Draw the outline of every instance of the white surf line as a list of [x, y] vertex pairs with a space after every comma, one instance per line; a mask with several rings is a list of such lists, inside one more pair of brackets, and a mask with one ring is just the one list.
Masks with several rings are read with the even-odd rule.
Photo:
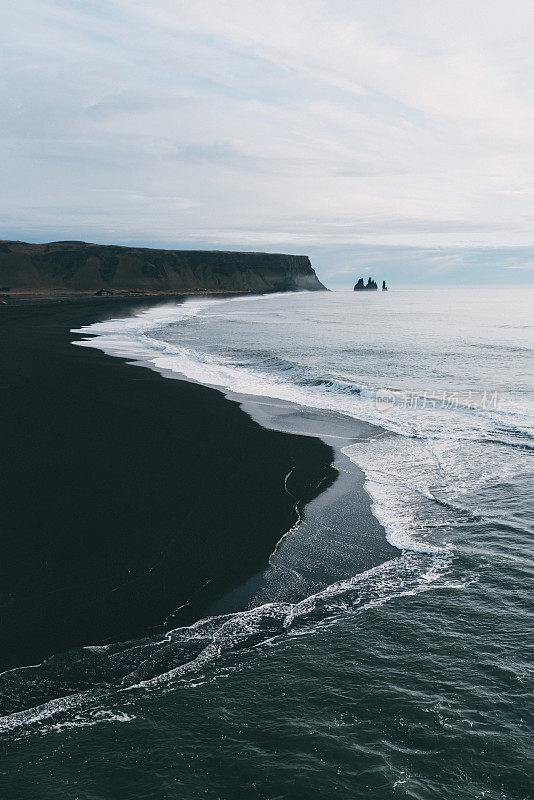
[[[301, 503], [301, 499], [297, 499], [294, 508], [297, 515], [297, 520], [289, 530], [284, 533], [278, 542], [277, 542], [273, 551], [269, 557], [268, 562], [272, 567], [273, 565], [271, 559], [276, 555], [283, 542], [289, 535], [294, 533], [305, 520], [303, 514], [300, 513], [299, 504]], [[295, 466], [286, 474], [284, 482], [284, 488], [287, 494], [294, 498], [296, 497], [289, 490], [287, 485], [290, 476], [295, 469]], [[315, 485], [315, 491], [317, 491], [323, 482], [324, 483], [327, 479], [326, 475]], [[329, 466], [331, 468], [337, 469], [335, 462], [331, 462]], [[312, 502], [313, 498], [308, 502]], [[305, 502], [305, 506], [309, 504]]]
[[[268, 563], [273, 567], [272, 560], [277, 553], [282, 543], [288, 536], [296, 531], [303, 521], [303, 519], [298, 506], [299, 501], [297, 499], [294, 506], [294, 510], [297, 516], [297, 520], [282, 536], [278, 541], [268, 559]], [[287, 494], [294, 499], [296, 498], [289, 490], [287, 485], [290, 476], [296, 467], [294, 467], [286, 474], [284, 481], [284, 488]]]

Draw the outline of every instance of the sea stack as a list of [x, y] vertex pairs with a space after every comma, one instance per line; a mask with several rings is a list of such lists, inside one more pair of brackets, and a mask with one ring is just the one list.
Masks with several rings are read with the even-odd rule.
[[354, 291], [377, 291], [378, 285], [376, 281], [371, 277], [369, 277], [366, 285], [364, 282], [364, 278], [360, 278], [357, 282], [354, 287]]
[[383, 280], [382, 283], [382, 291], [386, 291], [388, 290], [387, 287], [385, 280]]

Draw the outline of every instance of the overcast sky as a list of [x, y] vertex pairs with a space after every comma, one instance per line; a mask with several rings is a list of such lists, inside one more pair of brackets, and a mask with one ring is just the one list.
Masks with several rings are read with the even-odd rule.
[[139, 243], [153, 246], [273, 250], [311, 254], [327, 282], [346, 282], [361, 267], [376, 264], [390, 280], [534, 280], [534, 6], [532, 1], [452, 0], [187, 0], [67, 0], [16, 0], [0, 10], [1, 164], [0, 237], [41, 241], [72, 238], [111, 243]]

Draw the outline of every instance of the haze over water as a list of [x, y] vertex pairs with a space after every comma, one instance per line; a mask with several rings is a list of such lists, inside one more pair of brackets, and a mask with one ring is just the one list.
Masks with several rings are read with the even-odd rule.
[[[53, 665], [14, 671], [2, 677], [12, 696], [22, 695], [33, 681], [48, 682], [55, 702], [4, 717], [0, 724], [13, 758], [41, 787], [36, 797], [135, 797], [308, 798], [343, 797], [525, 800], [532, 795], [532, 532], [534, 418], [532, 289], [394, 290], [363, 295], [341, 292], [191, 301], [150, 310], [124, 321], [99, 323], [86, 330], [98, 336], [83, 343], [240, 394], [277, 398], [308, 408], [327, 409], [381, 426], [380, 435], [342, 448], [351, 461], [364, 471], [373, 511], [399, 555], [364, 574], [339, 574], [339, 580], [310, 597], [274, 599], [267, 605], [204, 621], [162, 637], [75, 652], [64, 657], [70, 671], [85, 671], [86, 690], [64, 697]], [[79, 774], [80, 793], [71, 775]]]

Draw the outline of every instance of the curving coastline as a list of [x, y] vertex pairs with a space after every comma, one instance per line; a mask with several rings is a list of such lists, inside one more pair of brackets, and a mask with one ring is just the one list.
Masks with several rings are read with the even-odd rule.
[[[3, 593], [0, 621], [3, 668], [32, 663], [72, 647], [126, 638], [169, 625], [187, 624], [199, 618], [210, 602], [265, 566], [280, 537], [296, 522], [298, 510], [334, 480], [332, 449], [316, 438], [264, 430], [235, 404], [213, 389], [178, 380], [167, 380], [149, 369], [134, 369], [123, 359], [112, 358], [98, 351], [73, 347], [70, 330], [112, 315], [128, 316], [133, 302], [111, 298], [90, 298], [83, 300], [20, 301], [3, 307], [0, 324], [4, 345], [1, 356], [4, 377], [2, 431], [4, 454], [0, 484], [4, 537], [3, 556], [0, 571]], [[134, 309], [162, 301], [137, 299]], [[285, 489], [290, 472], [291, 494]]]

